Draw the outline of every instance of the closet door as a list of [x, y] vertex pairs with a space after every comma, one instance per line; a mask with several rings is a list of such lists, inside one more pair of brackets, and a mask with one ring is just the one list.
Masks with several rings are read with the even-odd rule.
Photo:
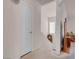
[[23, 33], [22, 37], [22, 41], [21, 44], [22, 42], [21, 47], [21, 56], [31, 51], [32, 49], [32, 24], [31, 19], [32, 21], [32, 15], [30, 7], [27, 5], [25, 4], [27, 3], [21, 3], [25, 5], [22, 5], [21, 9], [22, 13], [22, 17], [21, 15], [22, 19], [22, 35]]

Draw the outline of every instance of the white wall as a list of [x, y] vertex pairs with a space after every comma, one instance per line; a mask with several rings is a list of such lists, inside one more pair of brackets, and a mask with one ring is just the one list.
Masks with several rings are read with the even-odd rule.
[[45, 35], [49, 34], [48, 33], [48, 18], [51, 17], [55, 17], [56, 15], [56, 2], [51, 2], [47, 4], [46, 4], [41, 7], [41, 32]]
[[[41, 15], [40, 12], [41, 14], [40, 6], [37, 2], [30, 0], [20, 0], [18, 4], [16, 4], [10, 0], [4, 0], [4, 36], [3, 34], [4, 38], [3, 36], [4, 40], [3, 39], [4, 43], [4, 49], [3, 47], [4, 51], [4, 59], [19, 59], [22, 53], [21, 51], [22, 45], [23, 40], [25, 35], [25, 20], [28, 20], [26, 19], [28, 18], [24, 19], [26, 18], [23, 18], [23, 14], [24, 16], [27, 15], [28, 17], [28, 13], [27, 13], [30, 9], [30, 14], [33, 16], [30, 16], [32, 20], [32, 27], [33, 35], [35, 36], [31, 37], [34, 39], [31, 40], [33, 45], [32, 48], [33, 49], [35, 49], [39, 47], [37, 46], [41, 44], [39, 43], [40, 39], [40, 34], [41, 30], [40, 32], [41, 28], [40, 21], [41, 16], [39, 15]], [[25, 8], [26, 11], [24, 11]], [[22, 13], [26, 12], [25, 13], [25, 14]]]
[[[71, 32], [71, 31], [75, 33], [75, 0], [62, 0], [62, 2], [58, 5], [59, 7], [60, 10], [61, 8], [61, 13], [60, 13], [63, 26], [64, 24], [64, 19], [67, 18], [67, 31], [70, 32]], [[62, 27], [64, 28], [64, 26]], [[63, 29], [63, 30], [64, 30], [65, 29]], [[64, 33], [63, 32], [63, 34], [64, 34]]]
[[[33, 33], [32, 32], [33, 44], [33, 50], [38, 49], [40, 47], [41, 41], [41, 6], [38, 2], [34, 1], [33, 2], [32, 11], [33, 15], [32, 13], [33, 17], [32, 22], [32, 31]], [[34, 7], [33, 8], [33, 6], [34, 6]]]
[[67, 12], [68, 22], [68, 32], [72, 32], [71, 31], [75, 33], [75, 0], [64, 0], [65, 7]]
[[[4, 51], [4, 59], [12, 59], [12, 58], [15, 59], [15, 56], [19, 54], [16, 54], [16, 51], [19, 49], [19, 47], [18, 44], [19, 44], [18, 39], [21, 39], [19, 38], [20, 35], [19, 32], [20, 30], [17, 29], [20, 29], [20, 27], [19, 26], [21, 25], [19, 23], [20, 23], [20, 21], [18, 21], [18, 16], [20, 15], [18, 13], [20, 12], [18, 11], [18, 6], [16, 10], [17, 11], [16, 14], [14, 15], [15, 11], [13, 10], [13, 7], [12, 7], [13, 5], [12, 5], [12, 2], [10, 0], [7, 0], [8, 1], [4, 0], [4, 20], [3, 21], [4, 21], [4, 35], [3, 35], [4, 40], [3, 41], [4, 41], [4, 44], [3, 45], [4, 45], [4, 50], [3, 51]], [[17, 15], [17, 18], [15, 17]], [[15, 44], [17, 44], [15, 45]], [[16, 8], [16, 7], [15, 7]], [[18, 26], [19, 25], [19, 26]], [[16, 42], [17, 42], [17, 43]], [[18, 47], [17, 47], [18, 46]], [[16, 59], [17, 59], [17, 58]]]
[[[61, 44], [60, 39], [60, 19], [57, 19], [61, 16], [59, 16], [61, 12], [60, 12], [59, 8], [57, 11], [56, 1], [52, 1], [54, 2], [51, 2], [47, 4], [42, 6], [41, 9], [41, 29], [42, 35], [43, 39], [42, 37], [43, 41], [43, 46], [45, 44], [50, 47], [48, 48], [53, 50], [51, 51], [55, 54], [59, 55], [60, 53], [60, 42]], [[48, 39], [47, 41], [48, 28], [48, 18], [51, 17], [56, 17], [56, 28], [55, 32], [56, 30], [55, 39], [53, 39], [53, 43], [51, 44], [50, 45]]]

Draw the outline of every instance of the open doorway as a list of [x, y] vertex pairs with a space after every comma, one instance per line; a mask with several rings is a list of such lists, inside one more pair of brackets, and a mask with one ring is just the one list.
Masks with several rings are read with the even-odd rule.
[[53, 43], [53, 39], [55, 38], [55, 33], [56, 21], [56, 17], [49, 17], [48, 20], [48, 30], [49, 36], [53, 37], [50, 39], [50, 42]]
[[49, 17], [48, 20], [48, 32], [51, 34], [55, 34], [55, 27], [56, 21], [56, 17]]

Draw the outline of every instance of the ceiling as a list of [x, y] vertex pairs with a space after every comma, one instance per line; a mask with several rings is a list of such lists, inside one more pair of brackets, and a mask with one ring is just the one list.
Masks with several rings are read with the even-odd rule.
[[53, 0], [36, 0], [42, 5], [43, 5], [52, 1], [55, 1]]
[[[57, 2], [61, 3], [61, 1], [65, 1], [64, 2], [66, 8], [67, 14], [69, 17], [74, 19], [75, 18], [74, 14], [75, 16], [75, 0], [57, 0], [58, 1]], [[52, 1], [56, 1], [56, 0], [36, 0], [37, 1], [42, 5], [46, 4]]]

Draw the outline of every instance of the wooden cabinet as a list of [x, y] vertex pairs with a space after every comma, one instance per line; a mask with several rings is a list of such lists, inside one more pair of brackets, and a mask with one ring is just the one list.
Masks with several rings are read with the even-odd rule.
[[63, 51], [68, 53], [71, 45], [71, 37], [69, 36], [65, 36], [64, 40], [64, 44]]

